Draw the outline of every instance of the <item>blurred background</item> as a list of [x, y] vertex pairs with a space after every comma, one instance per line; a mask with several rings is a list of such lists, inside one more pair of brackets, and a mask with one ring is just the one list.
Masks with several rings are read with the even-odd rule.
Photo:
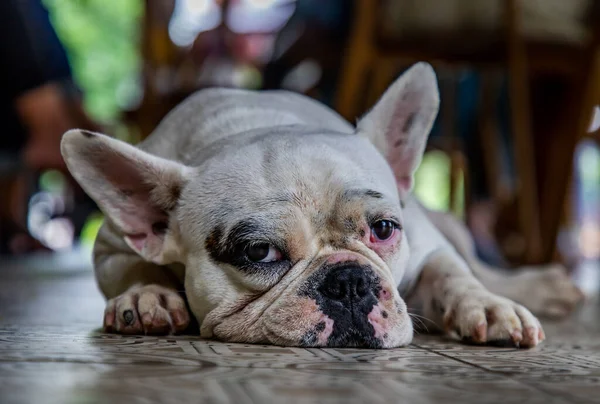
[[428, 61], [438, 73], [442, 104], [414, 190], [429, 208], [452, 211], [465, 220], [475, 235], [479, 254], [488, 262], [509, 268], [517, 265], [563, 261], [585, 290], [597, 290], [600, 283], [600, 151], [598, 147], [600, 115], [600, 0], [255, 0], [1, 0], [0, 5], [0, 95], [2, 122], [0, 141], [0, 254], [18, 259], [42, 252], [60, 255], [75, 251], [89, 252], [103, 216], [67, 174], [59, 152], [60, 136], [74, 126], [99, 131], [135, 144], [148, 135], [169, 110], [198, 89], [214, 86], [266, 89], [285, 88], [321, 100], [352, 122], [373, 104], [395, 77], [414, 62]]

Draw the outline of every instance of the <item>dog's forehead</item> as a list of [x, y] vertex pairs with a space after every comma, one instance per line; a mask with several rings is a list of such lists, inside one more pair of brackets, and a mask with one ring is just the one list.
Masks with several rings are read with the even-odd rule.
[[[250, 217], [260, 216], [265, 221], [294, 216], [299, 209], [305, 214], [320, 212], [330, 212], [339, 208], [340, 197], [366, 196], [364, 204], [379, 204], [384, 200], [393, 203], [398, 199], [394, 177], [385, 160], [369, 142], [357, 136], [321, 133], [310, 134], [275, 133], [261, 137], [255, 141], [229, 148], [200, 167], [197, 178], [189, 185], [186, 193], [190, 214], [204, 216], [200, 218], [186, 218], [194, 222], [201, 222], [207, 232], [216, 224], [233, 224]], [[382, 198], [368, 197], [369, 193]]]
[[212, 159], [201, 169], [200, 180], [203, 189], [208, 190], [213, 194], [226, 195], [231, 199], [251, 203], [264, 200], [270, 200], [278, 196], [282, 198], [295, 192], [301, 197], [321, 199], [331, 195], [332, 191], [342, 192], [350, 188], [369, 188], [385, 194], [395, 195], [395, 181], [386, 161], [368, 141], [353, 135], [318, 133], [311, 134], [277, 133], [261, 137], [255, 141], [236, 148], [231, 148]]

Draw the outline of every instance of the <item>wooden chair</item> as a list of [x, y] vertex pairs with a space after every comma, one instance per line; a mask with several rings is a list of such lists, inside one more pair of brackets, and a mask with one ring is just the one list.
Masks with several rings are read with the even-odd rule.
[[[544, 43], [533, 43], [526, 40], [522, 32], [520, 11], [516, 0], [503, 0], [503, 23], [501, 29], [482, 35], [476, 32], [432, 33], [400, 40], [390, 38], [380, 27], [381, 1], [357, 0], [354, 25], [348, 44], [339, 83], [336, 105], [339, 112], [348, 119], [354, 120], [365, 106], [363, 94], [367, 85], [370, 103], [382, 93], [401, 65], [407, 65], [419, 61], [428, 61], [436, 67], [449, 66], [470, 66], [486, 71], [502, 68], [508, 70], [515, 163], [518, 176], [518, 185], [515, 193], [518, 225], [523, 241], [522, 262], [536, 263], [550, 260], [554, 253], [555, 242], [570, 176], [574, 147], [584, 132], [593, 106], [592, 100], [598, 98], [598, 24], [593, 25], [593, 39], [582, 48]], [[560, 74], [573, 79], [571, 105], [561, 118], [562, 128], [556, 127], [547, 149], [539, 154], [539, 134], [535, 133], [531, 108], [530, 76], [543, 73]], [[489, 121], [493, 87], [484, 80], [482, 108], [488, 116], [482, 123], [481, 135], [489, 179], [495, 185], [497, 176], [497, 153], [493, 122]], [[598, 2], [594, 1], [590, 15], [598, 21]], [[506, 198], [502, 190], [495, 186], [492, 197]], [[584, 96], [579, 98], [573, 96], [578, 92]], [[560, 165], [549, 163], [560, 160]]]

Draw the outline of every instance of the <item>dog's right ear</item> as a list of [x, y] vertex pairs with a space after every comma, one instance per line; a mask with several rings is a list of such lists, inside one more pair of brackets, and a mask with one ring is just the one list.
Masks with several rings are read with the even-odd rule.
[[439, 108], [439, 95], [435, 73], [431, 66], [425, 63], [417, 63], [407, 70], [390, 86], [372, 109], [358, 122], [357, 133], [369, 139], [386, 158], [395, 174], [399, 193], [402, 199], [412, 189], [414, 172], [418, 168], [425, 148], [426, 142]]
[[159, 264], [178, 262], [181, 254], [178, 239], [170, 215], [177, 206], [182, 191], [192, 174], [192, 169], [178, 163], [152, 155], [124, 142], [99, 134], [82, 130], [71, 130], [64, 134], [61, 144], [61, 152], [69, 170], [73, 176], [109, 219], [122, 233], [127, 244], [144, 259]]

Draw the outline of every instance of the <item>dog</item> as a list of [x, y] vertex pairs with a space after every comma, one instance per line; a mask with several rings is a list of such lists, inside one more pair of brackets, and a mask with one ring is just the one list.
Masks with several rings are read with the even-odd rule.
[[283, 91], [254, 92], [236, 89], [207, 89], [197, 92], [173, 110], [147, 139], [136, 146], [100, 134], [81, 130], [69, 130], [62, 139], [61, 152], [72, 175], [107, 216], [94, 245], [95, 274], [100, 289], [108, 300], [104, 317], [105, 331], [126, 334], [158, 334], [181, 333], [196, 319], [201, 337], [231, 342], [271, 344], [285, 346], [390, 348], [408, 345], [413, 337], [412, 311], [428, 320], [428, 327], [475, 344], [506, 342], [519, 347], [534, 347], [546, 338], [541, 324], [528, 308], [542, 313], [553, 305], [567, 312], [583, 298], [561, 268], [521, 271], [512, 276], [500, 274], [476, 259], [471, 236], [461, 222], [446, 214], [426, 210], [411, 193], [414, 173], [420, 163], [428, 136], [439, 107], [439, 93], [434, 69], [422, 62], [408, 69], [388, 89], [372, 109], [354, 127], [330, 109], [302, 95]]

